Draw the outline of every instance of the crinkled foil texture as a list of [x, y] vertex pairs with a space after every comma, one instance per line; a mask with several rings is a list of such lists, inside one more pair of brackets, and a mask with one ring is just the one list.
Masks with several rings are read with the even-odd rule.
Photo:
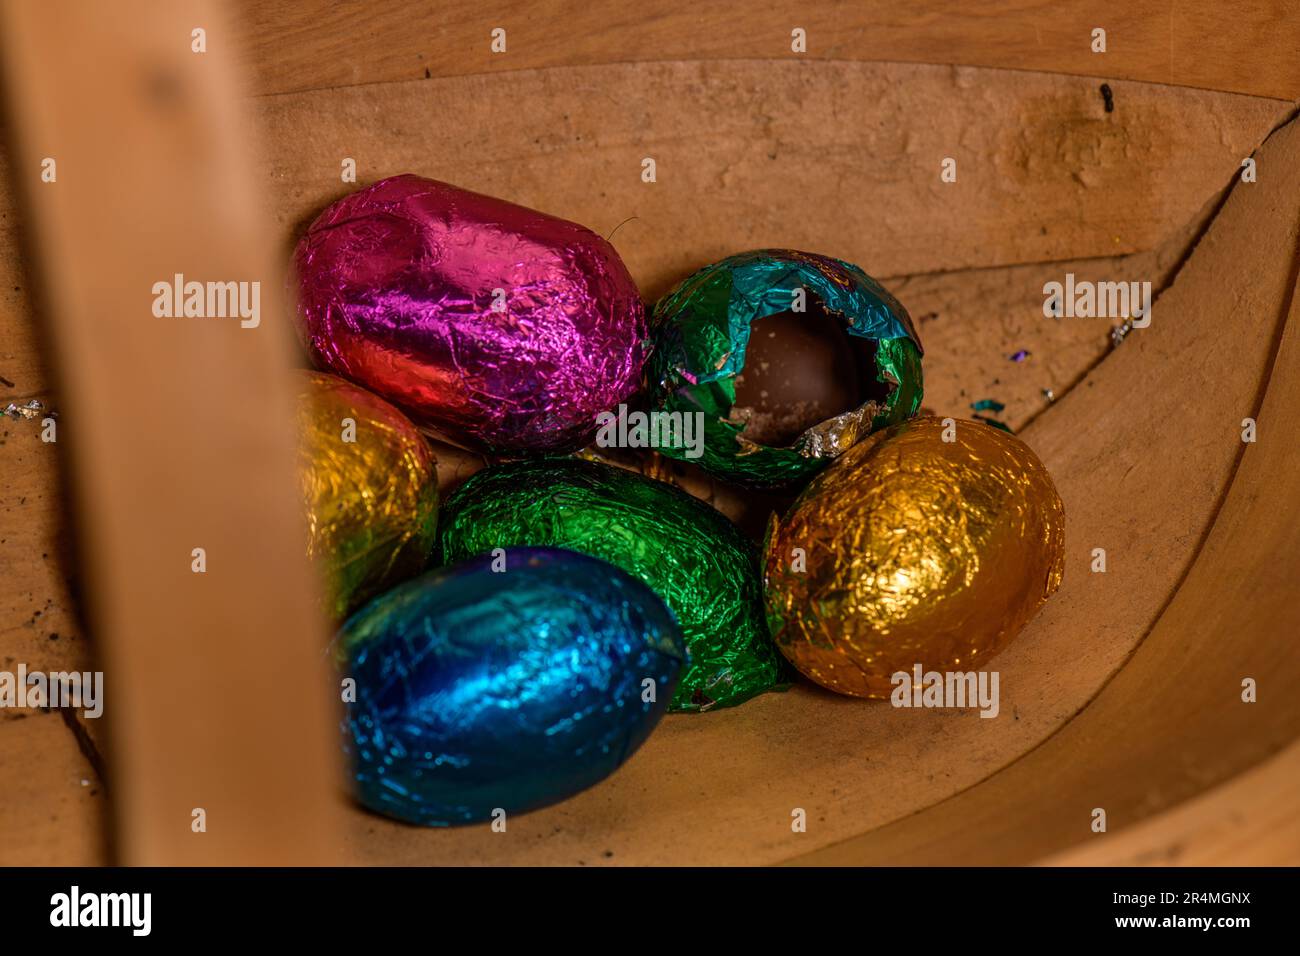
[[690, 660], [670, 707], [673, 711], [697, 711], [738, 704], [782, 680], [782, 664], [769, 639], [763, 615], [755, 549], [723, 515], [670, 485], [608, 465], [573, 458], [501, 465], [478, 473], [446, 501], [438, 539], [443, 561], [450, 563], [497, 548], [527, 545], [566, 548], [606, 560], [641, 579], [670, 606], [682, 627]]
[[509, 816], [562, 800], [608, 776], [641, 745], [665, 711], [686, 658], [681, 635], [670, 611], [644, 584], [607, 563], [568, 551], [516, 548], [505, 552], [503, 570], [494, 570], [492, 555], [429, 573], [376, 599], [347, 622], [340, 641], [347, 649], [347, 672], [356, 681], [356, 700], [348, 705], [343, 733], [360, 802], [378, 812], [417, 824], [442, 826], [488, 820], [499, 807]]
[[371, 596], [423, 570], [435, 541], [438, 495], [434, 457], [425, 439], [397, 408], [363, 389], [329, 374], [303, 371], [298, 374], [299, 479], [308, 522], [308, 554], [324, 573], [329, 611], [337, 621]]
[[[656, 410], [705, 414], [702, 456], [695, 462], [720, 477], [750, 486], [777, 487], [799, 485], [870, 433], [916, 415], [923, 393], [920, 340], [905, 309], [878, 283], [855, 265], [828, 257], [791, 250], [758, 250], [729, 257], [698, 271], [656, 304], [652, 320], [656, 348], [646, 370], [647, 391]], [[766, 446], [745, 440], [743, 423], [730, 420], [735, 400], [734, 377], [742, 370], [752, 322], [769, 315], [789, 311], [795, 291], [801, 288], [844, 321], [847, 334], [876, 342], [876, 378], [896, 385], [883, 408], [870, 403], [808, 430], [787, 447]], [[685, 457], [680, 443], [659, 450], [672, 457]]]
[[638, 386], [649, 345], [644, 307], [632, 279], [611, 244], [580, 225], [410, 174], [381, 181], [333, 204], [316, 219], [297, 248], [295, 258], [299, 294], [298, 325], [304, 343], [319, 366], [372, 389], [405, 409], [415, 420], [466, 447], [491, 452], [517, 454], [573, 451], [585, 444], [595, 429], [596, 415], [626, 399]]
[[976, 422], [956, 421], [954, 442], [945, 442], [943, 420], [923, 417], [876, 434], [848, 452], [809, 484], [785, 517], [770, 528], [764, 556], [765, 599], [770, 628], [779, 650], [805, 675], [827, 688], [855, 696], [882, 698], [891, 694], [890, 675], [921, 664], [926, 671], [964, 671], [977, 668], [1005, 646], [1061, 584], [1064, 567], [1064, 518], [1062, 504], [1048, 472], [1028, 446], [1010, 434]]

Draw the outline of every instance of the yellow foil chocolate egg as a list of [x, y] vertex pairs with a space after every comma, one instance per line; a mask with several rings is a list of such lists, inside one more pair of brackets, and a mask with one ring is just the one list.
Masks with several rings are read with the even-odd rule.
[[983, 423], [922, 417], [877, 433], [853, 448], [811, 482], [783, 518], [770, 524], [764, 558], [765, 600], [770, 627], [777, 646], [801, 673], [827, 688], [852, 696], [889, 698], [892, 674], [922, 665], [923, 671], [968, 671], [979, 667], [1011, 641], [1061, 583], [1064, 565], [1064, 519], [1062, 503], [1043, 464], [1020, 439]]
[[423, 436], [397, 408], [369, 392], [332, 375], [304, 371], [298, 373], [299, 476], [308, 523], [308, 554], [325, 578], [328, 611], [338, 620], [378, 593], [420, 572], [425, 566], [435, 537], [438, 497], [435, 457]]

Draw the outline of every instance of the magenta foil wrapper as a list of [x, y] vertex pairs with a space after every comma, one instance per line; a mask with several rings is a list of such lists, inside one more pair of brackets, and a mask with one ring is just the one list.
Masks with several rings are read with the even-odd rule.
[[418, 422], [467, 447], [500, 454], [563, 453], [585, 446], [595, 432], [597, 415], [627, 399], [637, 387], [649, 347], [645, 311], [637, 289], [616, 251], [605, 239], [578, 224], [411, 174], [380, 181], [329, 206], [312, 224], [296, 250], [299, 332], [318, 366], [373, 390], [402, 407]]

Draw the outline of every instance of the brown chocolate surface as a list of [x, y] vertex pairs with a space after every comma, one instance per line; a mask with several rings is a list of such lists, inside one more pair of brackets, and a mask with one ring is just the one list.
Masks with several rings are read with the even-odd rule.
[[756, 443], [771, 446], [788, 445], [804, 431], [828, 419], [852, 409], [874, 396], [864, 393], [863, 382], [874, 386], [874, 377], [864, 370], [874, 367], [873, 357], [858, 346], [871, 344], [856, 342], [848, 335], [838, 317], [828, 314], [820, 305], [810, 302], [806, 313], [780, 312], [758, 319], [751, 326], [743, 370], [735, 377], [736, 399], [731, 418], [746, 422], [744, 437]]

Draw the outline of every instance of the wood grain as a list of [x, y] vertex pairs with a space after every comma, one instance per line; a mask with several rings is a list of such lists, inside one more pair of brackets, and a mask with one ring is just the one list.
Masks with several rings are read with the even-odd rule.
[[1300, 817], [1294, 810], [1300, 803], [1300, 744], [1292, 743], [1281, 753], [1165, 813], [1119, 832], [1110, 839], [1092, 840], [1046, 859], [1046, 865], [1064, 866], [1295, 866], [1300, 859]]
[[[769, 3], [655, 0], [615, 6], [564, 0], [544, 0], [523, 6], [502, 0], [457, 3], [401, 0], [242, 0], [243, 17], [236, 24], [254, 89], [265, 94], [420, 78], [606, 63], [787, 57], [793, 60], [876, 60], [1009, 68], [1235, 91], [1289, 99], [1300, 99], [1300, 28], [1294, 3], [1284, 0], [1255, 0], [1227, 5], [1210, 0], [1141, 5], [1112, 0], [1038, 0], [977, 4], [955, 0]], [[807, 54], [791, 53], [791, 32], [798, 26], [807, 32]], [[1107, 31], [1106, 53], [1092, 53], [1092, 31], [1099, 26]], [[506, 53], [491, 52], [491, 30], [506, 28]]]
[[[1293, 463], [1300, 426], [1300, 297], [1295, 296], [1300, 240], [1300, 124], [1293, 123], [1266, 144], [1260, 155], [1290, 168], [1278, 192], [1242, 189], [1235, 192], [1167, 297], [1165, 312], [1186, 331], [1201, 324], [1201, 353], [1186, 354], [1178, 371], [1186, 385], [1204, 381], [1213, 392], [1244, 367], [1237, 347], [1211, 335], [1215, 327], [1237, 330], [1252, 322], [1270, 322], [1272, 309], [1288, 317], [1269, 375], [1246, 401], [1228, 401], [1205, 416], [1196, 406], [1156, 398], [1134, 387], [1140, 378], [1160, 377], [1154, 336], [1144, 336], [1098, 369], [1096, 396], [1125, 387], [1127, 404], [1174, 438], [1163, 454], [1158, 439], [1137, 443], [1103, 416], [1091, 424], [1114, 437], [1110, 459], [1093, 459], [1098, 472], [1123, 466], [1126, 475], [1116, 509], [1134, 505], [1172, 511], [1172, 499], [1153, 484], [1152, 468], [1177, 474], [1177, 455], [1197, 464], [1184, 476], [1189, 494], [1208, 478], [1201, 471], [1207, 444], [1235, 445], [1240, 460], [1223, 505], [1186, 578], [1174, 588], [1152, 579], [1150, 557], [1163, 543], [1125, 530], [1107, 542], [1114, 556], [1107, 577], [1118, 572], [1164, 593], [1176, 592], [1150, 633], [1087, 709], [1024, 758], [965, 793], [893, 824], [801, 858], [806, 863], [1008, 864], [1031, 861], [1085, 842], [1121, 841], [1110, 858], [1125, 854], [1125, 829], [1254, 767], [1293, 743], [1300, 732], [1300, 660], [1294, 652], [1300, 609], [1293, 600], [1294, 582], [1300, 578], [1300, 476]], [[1062, 443], [1089, 396], [1076, 393], [1041, 421], [1036, 433]], [[1079, 640], [1098, 641], [1104, 621], [1076, 615]], [[1242, 682], [1249, 677], [1268, 689], [1255, 704], [1242, 702]], [[1240, 264], [1266, 254], [1283, 269], [1247, 273]], [[1254, 444], [1240, 442], [1241, 419], [1257, 418], [1261, 438]], [[1107, 833], [1091, 832], [1092, 810], [1099, 807], [1107, 812]], [[1257, 246], [1261, 231], [1280, 228], [1276, 246]], [[1078, 613], [1065, 601], [1048, 611]], [[1210, 339], [1224, 348], [1204, 349]]]
[[107, 794], [102, 781], [80, 750], [58, 713], [37, 710], [0, 721], [0, 755], [5, 791], [2, 805], [4, 817], [0, 829], [0, 866], [99, 865], [109, 862]]
[[[411, 171], [572, 219], [609, 236], [651, 301], [703, 264], [748, 248], [781, 247], [821, 252], [855, 262], [878, 278], [1036, 262], [1116, 256], [1154, 248], [1187, 223], [1238, 174], [1241, 162], [1291, 110], [1274, 100], [1114, 82], [1114, 112], [1106, 113], [1096, 82], [1076, 78], [910, 65], [732, 61], [715, 63], [631, 64], [452, 78], [288, 95], [257, 100], [273, 202], [268, 212], [289, 243], [326, 204], [357, 187], [340, 182], [341, 161], [352, 157], [361, 183]], [[939, 181], [943, 158], [957, 158], [957, 182]], [[642, 182], [642, 159], [656, 160], [656, 183]]]
[[[20, 660], [40, 670], [80, 669], [89, 658], [83, 629], [72, 609], [69, 592], [71, 545], [58, 469], [59, 445], [41, 440], [43, 414], [33, 419], [3, 416], [6, 406], [38, 400], [57, 415], [52, 376], [40, 345], [32, 298], [31, 282], [21, 248], [15, 195], [8, 161], [0, 154], [0, 380], [0, 513], [0, 664], [10, 670]], [[0, 709], [0, 722], [14, 715], [11, 711]]]

